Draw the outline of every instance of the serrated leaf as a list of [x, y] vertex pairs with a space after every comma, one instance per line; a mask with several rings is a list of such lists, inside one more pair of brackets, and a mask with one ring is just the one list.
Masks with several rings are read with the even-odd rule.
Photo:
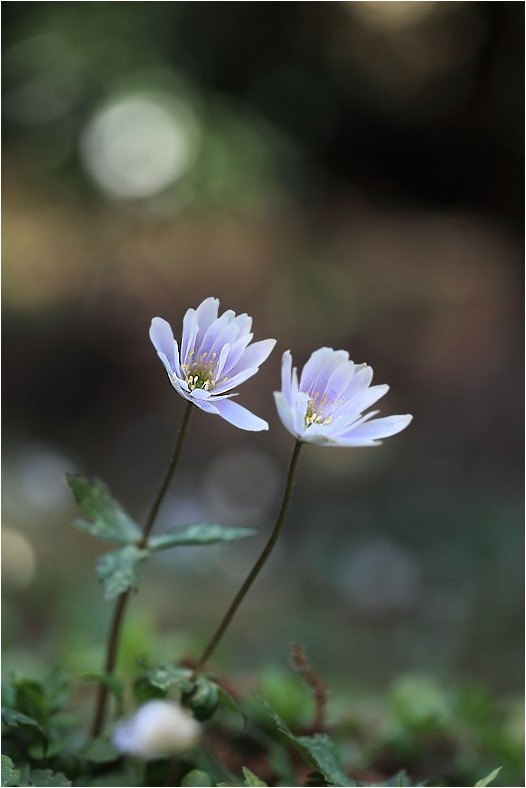
[[252, 787], [256, 787], [267, 786], [267, 783], [259, 778], [251, 771], [246, 767], [242, 766], [242, 770], [244, 778], [244, 786]]
[[239, 527], [229, 527], [216, 524], [196, 524], [173, 529], [157, 536], [151, 537], [147, 546], [153, 551], [158, 551], [180, 546], [204, 545], [223, 542], [229, 542], [248, 537], [256, 533], [255, 529]]
[[475, 788], [483, 788], [491, 784], [495, 780], [502, 768], [503, 767], [499, 767], [494, 770], [488, 775], [484, 778], [479, 781], [475, 784]]
[[147, 557], [149, 551], [141, 549], [134, 545], [126, 545], [103, 555], [96, 561], [96, 573], [98, 578], [104, 586], [104, 599], [112, 600], [129, 589], [136, 588], [138, 580], [137, 568], [139, 563]]
[[88, 520], [78, 519], [73, 523], [77, 528], [98, 538], [127, 544], [139, 541], [142, 535], [141, 529], [117, 502], [112, 497], [108, 489], [104, 483], [98, 480], [90, 480], [80, 474], [67, 474], [66, 478], [77, 504], [83, 513], [88, 516]]
[[72, 782], [65, 777], [66, 776], [59, 772], [53, 772], [48, 769], [38, 769], [30, 771], [29, 785], [43, 787], [52, 786], [71, 786]]
[[298, 737], [293, 734], [288, 726], [282, 719], [263, 698], [256, 696], [275, 723], [277, 728], [302, 755], [308, 763], [321, 773], [330, 786], [357, 786], [358, 784], [346, 775], [341, 764], [334, 744], [327, 734], [318, 734], [311, 736], [302, 736]]
[[1, 783], [5, 788], [9, 788], [12, 786], [18, 786], [20, 779], [20, 772], [14, 765], [11, 759], [2, 753], [1, 758]]
[[167, 690], [171, 685], [176, 684], [180, 687], [181, 691], [187, 693], [192, 691], [193, 687], [193, 682], [191, 681], [192, 671], [189, 669], [179, 668], [169, 664], [162, 664], [149, 670], [146, 675], [149, 682], [155, 687], [162, 690]]
[[213, 785], [212, 781], [210, 777], [206, 772], [196, 769], [194, 769], [187, 773], [183, 778], [180, 784], [182, 786], [188, 787], [193, 786], [206, 786], [208, 787]]

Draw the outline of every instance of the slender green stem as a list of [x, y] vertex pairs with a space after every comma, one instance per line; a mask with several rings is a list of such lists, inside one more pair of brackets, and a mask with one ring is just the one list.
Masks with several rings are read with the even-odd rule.
[[241, 603], [262, 569], [277, 542], [283, 528], [293, 489], [295, 475], [302, 443], [298, 440], [295, 445], [289, 467], [283, 500], [275, 525], [270, 537], [256, 563], [244, 582], [198, 661], [195, 668], [196, 672], [202, 670], [204, 666], [219, 643]]
[[[147, 545], [148, 539], [155, 522], [159, 510], [174, 474], [178, 464], [187, 432], [192, 408], [192, 403], [188, 401], [176, 442], [173, 455], [162, 482], [146, 519], [141, 540], [138, 546], [143, 550]], [[114, 612], [108, 640], [106, 655], [104, 666], [104, 672], [106, 676], [111, 676], [114, 671], [117, 659], [121, 632], [127, 604], [131, 593], [130, 588], [118, 597]], [[103, 728], [108, 694], [108, 685], [99, 683], [92, 732], [93, 737], [98, 736]]]

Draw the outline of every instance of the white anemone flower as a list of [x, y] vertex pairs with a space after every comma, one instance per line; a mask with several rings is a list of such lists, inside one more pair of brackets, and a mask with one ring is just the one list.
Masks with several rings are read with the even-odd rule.
[[230, 399], [235, 395], [232, 390], [256, 373], [261, 365], [269, 356], [276, 343], [275, 339], [267, 339], [250, 344], [253, 336], [251, 332], [252, 318], [246, 314], [236, 315], [234, 311], [228, 310], [218, 317], [219, 299], [208, 297], [195, 309], [188, 309], [183, 320], [182, 340], [180, 350], [169, 323], [160, 317], [154, 317], [150, 329], [150, 338], [165, 368], [172, 386], [183, 397], [205, 412], [218, 415], [240, 429], [255, 431], [268, 430], [268, 423]]
[[379, 410], [363, 413], [389, 391], [388, 384], [371, 386], [373, 369], [365, 364], [354, 364], [346, 351], [324, 347], [313, 352], [303, 369], [299, 382], [296, 368], [292, 369], [292, 359], [289, 351], [284, 353], [282, 361], [282, 391], [274, 393], [278, 414], [285, 428], [300, 441], [325, 446], [348, 447], [380, 445], [381, 439], [397, 434], [407, 427], [413, 417], [409, 414], [374, 418]]
[[115, 747], [124, 754], [138, 757], [146, 760], [177, 755], [193, 748], [198, 742], [200, 735], [200, 726], [197, 722], [181, 705], [165, 700], [153, 700], [144, 704], [129, 718], [120, 722], [114, 731], [112, 739]]

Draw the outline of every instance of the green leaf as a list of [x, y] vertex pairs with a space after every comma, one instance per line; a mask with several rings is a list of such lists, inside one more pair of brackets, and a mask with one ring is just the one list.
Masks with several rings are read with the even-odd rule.
[[242, 770], [244, 778], [244, 786], [254, 786], [258, 787], [263, 786], [267, 786], [267, 783], [259, 778], [252, 772], [246, 767], [242, 767]]
[[86, 520], [78, 519], [73, 523], [77, 528], [98, 538], [127, 544], [139, 541], [142, 535], [141, 529], [112, 497], [107, 487], [99, 480], [92, 481], [81, 475], [75, 474], [67, 474], [66, 478], [69, 486], [80, 509], [90, 519]]
[[183, 692], [185, 698], [185, 702], [191, 710], [195, 718], [200, 721], [206, 720], [213, 716], [219, 704], [219, 694], [217, 685], [212, 681], [203, 676], [198, 676], [189, 692]]
[[46, 786], [71, 786], [72, 782], [65, 777], [66, 776], [59, 772], [53, 772], [48, 769], [37, 769], [35, 770], [31, 770], [29, 784], [32, 786], [48, 787]]
[[98, 738], [88, 742], [78, 753], [78, 756], [83, 759], [92, 763], [101, 764], [109, 763], [118, 759], [121, 755], [109, 740], [104, 738]]
[[248, 725], [248, 721], [247, 717], [235, 699], [221, 686], [217, 684], [220, 705], [241, 717], [245, 728], [246, 729]]
[[115, 698], [117, 711], [117, 716], [121, 715], [122, 711], [124, 692], [124, 687], [122, 681], [113, 675], [102, 673], [89, 673], [91, 674], [86, 674], [81, 677], [84, 681], [95, 682], [104, 685]]
[[192, 672], [190, 669], [176, 667], [170, 664], [162, 664], [149, 670], [146, 675], [150, 684], [159, 689], [166, 690], [173, 684], [177, 684], [182, 692], [188, 693], [192, 691], [194, 685], [191, 680]]
[[212, 786], [213, 784], [212, 780], [206, 772], [196, 769], [194, 769], [187, 773], [182, 780], [180, 784], [182, 786]]
[[256, 531], [252, 528], [228, 527], [215, 524], [199, 524], [177, 528], [166, 532], [158, 536], [151, 537], [147, 546], [153, 551], [168, 549], [179, 546], [204, 545], [216, 543], [233, 541], [253, 535]]
[[302, 755], [307, 762], [320, 772], [330, 786], [357, 786], [358, 784], [349, 778], [345, 773], [341, 764], [334, 744], [327, 734], [318, 734], [311, 736], [303, 736], [297, 737], [293, 734], [288, 726], [264, 699], [257, 696], [269, 715], [273, 720], [277, 728]]
[[491, 784], [495, 780], [502, 768], [503, 767], [499, 767], [494, 770], [488, 775], [484, 778], [477, 782], [475, 785], [476, 788], [483, 788]]
[[138, 564], [147, 557], [148, 551], [131, 544], [107, 553], [99, 558], [96, 563], [96, 573], [98, 578], [104, 586], [104, 599], [112, 600], [129, 589], [137, 587], [138, 577], [137, 570]]
[[15, 709], [4, 707], [2, 710], [2, 721], [9, 727], [18, 728], [19, 726], [32, 728], [36, 730], [47, 740], [44, 732], [39, 723], [31, 717]]
[[7, 756], [3, 754], [1, 756], [1, 783], [5, 788], [9, 788], [12, 786], [18, 786], [20, 779], [20, 772], [14, 765], [11, 759]]

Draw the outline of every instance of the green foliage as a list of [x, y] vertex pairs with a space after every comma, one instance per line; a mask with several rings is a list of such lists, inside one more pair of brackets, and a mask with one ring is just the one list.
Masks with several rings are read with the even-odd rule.
[[164, 691], [174, 684], [183, 692], [191, 692], [194, 685], [191, 679], [192, 673], [191, 669], [179, 668], [171, 664], [165, 663], [152, 668], [147, 672], [146, 676], [151, 685]]
[[255, 787], [266, 786], [268, 784], [259, 778], [251, 771], [246, 767], [242, 767], [242, 770], [244, 778], [244, 786]]
[[484, 788], [489, 785], [495, 780], [502, 768], [503, 767], [498, 767], [489, 774], [484, 778], [480, 780], [475, 784], [475, 788]]
[[96, 573], [98, 578], [104, 586], [104, 596], [105, 600], [111, 600], [130, 589], [135, 589], [138, 582], [137, 566], [148, 556], [148, 551], [141, 549], [135, 545], [130, 544], [105, 554], [96, 561]]
[[201, 675], [196, 678], [190, 691], [186, 692], [183, 689], [183, 699], [185, 703], [191, 710], [196, 719], [200, 721], [206, 720], [213, 716], [219, 705], [219, 694], [217, 686], [214, 682]]
[[197, 769], [193, 769], [184, 776], [181, 782], [181, 786], [192, 786], [196, 787], [201, 786], [213, 786], [213, 783], [210, 777], [206, 772]]
[[158, 551], [180, 546], [188, 546], [205, 545], [224, 542], [229, 542], [248, 537], [256, 533], [255, 529], [239, 527], [228, 527], [216, 524], [195, 524], [174, 529], [157, 536], [149, 537], [148, 546], [152, 551]]
[[357, 783], [349, 779], [344, 771], [333, 742], [326, 734], [316, 734], [312, 736], [295, 736], [288, 726], [264, 699], [260, 697], [260, 701], [275, 724], [279, 732], [296, 748], [306, 761], [320, 773], [330, 786], [356, 786]]
[[8, 788], [11, 786], [16, 786], [19, 784], [20, 774], [19, 770], [16, 769], [11, 759], [2, 753], [1, 758], [1, 783], [4, 788]]
[[79, 757], [91, 763], [98, 764], [105, 764], [113, 762], [120, 758], [120, 754], [109, 740], [105, 738], [99, 737], [88, 742], [78, 753]]
[[29, 776], [29, 781], [26, 785], [33, 786], [39, 786], [43, 787], [52, 786], [71, 786], [72, 782], [65, 777], [65, 775], [59, 772], [54, 772], [48, 769], [35, 769], [30, 771]]
[[86, 681], [94, 682], [102, 684], [107, 687], [109, 691], [114, 697], [116, 701], [117, 715], [121, 715], [123, 706], [124, 688], [122, 681], [116, 677], [117, 676], [101, 673], [95, 673], [91, 674], [85, 674], [82, 678]]
[[79, 474], [67, 474], [66, 478], [69, 486], [73, 493], [76, 502], [82, 512], [87, 516], [89, 520], [77, 519], [74, 523], [77, 528], [98, 538], [128, 544], [139, 541], [142, 533], [139, 527], [113, 498], [105, 484], [98, 480], [91, 480]]

